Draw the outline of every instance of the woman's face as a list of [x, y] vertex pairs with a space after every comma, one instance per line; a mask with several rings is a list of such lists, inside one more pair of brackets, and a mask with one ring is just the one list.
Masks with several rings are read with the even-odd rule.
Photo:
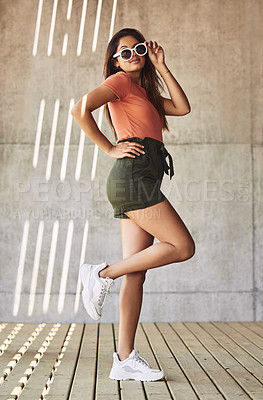
[[[145, 56], [138, 56], [133, 50], [133, 55], [131, 59], [127, 61], [122, 60], [120, 56], [117, 57], [114, 62], [116, 67], [119, 67], [126, 72], [132, 72], [141, 71], [143, 68], [145, 64]], [[116, 53], [122, 50], [123, 49], [128, 48], [133, 49], [136, 44], [140, 42], [132, 36], [125, 36], [120, 39], [116, 51]]]

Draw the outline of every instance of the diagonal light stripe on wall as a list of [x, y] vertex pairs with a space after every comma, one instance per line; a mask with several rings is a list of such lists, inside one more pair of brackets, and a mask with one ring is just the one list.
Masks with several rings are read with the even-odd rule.
[[57, 127], [58, 115], [59, 111], [59, 107], [60, 103], [58, 98], [55, 103], [53, 118], [51, 134], [50, 141], [48, 157], [46, 171], [46, 179], [48, 182], [49, 178], [50, 180], [53, 157], [55, 141]]
[[[95, 144], [94, 149], [93, 161], [92, 168], [91, 176], [91, 180], [92, 182], [95, 178], [97, 162], [98, 152], [98, 148], [97, 144]], [[101, 106], [99, 111], [99, 115], [98, 126], [100, 130], [101, 130], [103, 114], [103, 106]]]
[[[91, 181], [94, 181], [96, 172], [97, 161], [98, 153], [98, 147], [95, 143], [93, 158], [93, 161], [91, 175]], [[116, 14], [117, 0], [114, 0], [112, 12], [111, 24], [110, 29], [109, 38], [111, 38], [114, 27], [115, 17]], [[104, 106], [100, 107], [98, 126], [100, 130], [102, 126], [103, 111], [103, 107]], [[99, 20], [98, 14], [100, 17], [100, 11], [102, 3], [102, 0], [98, 0], [98, 4], [97, 17], [96, 21]], [[95, 31], [94, 33], [94, 38], [95, 40]], [[96, 49], [95, 45], [93, 49]], [[81, 173], [79, 173], [78, 178], [80, 174]], [[98, 27], [97, 30], [98, 32]], [[95, 43], [94, 41], [92, 42]]]
[[93, 161], [91, 175], [91, 181], [94, 181], [96, 172], [97, 161], [98, 155], [98, 147], [96, 143], [94, 147]]
[[[84, 263], [85, 259], [86, 250], [87, 244], [88, 235], [89, 223], [87, 220], [85, 223], [83, 235], [82, 245], [80, 259], [79, 267]], [[75, 303], [74, 310], [75, 314], [76, 314], [79, 308], [80, 297], [81, 285], [80, 275], [78, 274], [77, 288], [76, 291]]]
[[39, 0], [38, 12], [37, 15], [36, 24], [34, 40], [32, 56], [36, 56], [37, 52], [38, 43], [40, 27], [41, 19], [43, 4], [43, 0]]
[[45, 313], [46, 314], [49, 308], [50, 297], [52, 285], [55, 260], [57, 244], [59, 228], [59, 222], [60, 221], [56, 220], [53, 225], [53, 228], [51, 242], [47, 272], [45, 288], [44, 292], [43, 305], [43, 313]]
[[54, 0], [53, 7], [51, 22], [50, 29], [49, 39], [48, 46], [47, 55], [50, 56], [52, 52], [53, 43], [53, 39], [55, 26], [56, 18], [57, 8], [58, 0]]
[[98, 0], [97, 10], [96, 17], [95, 25], [94, 30], [93, 41], [92, 48], [92, 52], [94, 52], [96, 51], [98, 35], [100, 20], [102, 4], [102, 0]]
[[68, 38], [68, 34], [66, 33], [65, 33], [63, 41], [62, 52], [62, 56], [65, 56], [67, 51]]
[[[65, 56], [67, 51], [68, 37], [68, 33], [65, 33], [63, 41], [62, 51], [62, 55]], [[69, 21], [71, 17], [72, 5], [72, 1], [74, 0], [70, 0], [68, 1], [67, 16], [67, 21]]]
[[44, 226], [44, 221], [40, 221], [38, 231], [36, 245], [34, 260], [32, 275], [31, 282], [29, 298], [28, 309], [28, 316], [32, 315], [35, 303], [35, 298], [37, 283], [38, 275], [39, 271], [40, 259], [42, 245]]
[[45, 101], [43, 98], [40, 103], [40, 107], [39, 112], [38, 122], [36, 134], [34, 150], [33, 161], [33, 167], [36, 168], [38, 163], [39, 152], [41, 136], [42, 130], [43, 118], [45, 106]]
[[16, 282], [15, 293], [13, 311], [13, 316], [16, 316], [18, 313], [20, 305], [21, 294], [23, 281], [24, 269], [26, 254], [28, 240], [29, 228], [29, 220], [24, 221], [23, 235], [21, 245], [20, 255], [17, 273], [17, 278]]
[[108, 38], [109, 42], [112, 37], [114, 28], [115, 21], [115, 18], [117, 6], [117, 0], [114, 0], [113, 3], [112, 13], [111, 20], [109, 36], [109, 40]]
[[67, 236], [65, 246], [63, 265], [61, 279], [59, 295], [58, 302], [57, 310], [60, 315], [63, 312], [65, 299], [68, 274], [68, 273], [70, 258], [72, 243], [73, 232], [74, 228], [74, 224], [73, 220], [70, 220], [68, 226]]
[[72, 120], [71, 109], [73, 108], [74, 104], [74, 99], [71, 99], [68, 112], [68, 116], [66, 132], [64, 146], [62, 162], [61, 169], [60, 177], [61, 181], [64, 181], [66, 174], [67, 163], [68, 157], [69, 147], [71, 134], [72, 124]]
[[[81, 56], [82, 48], [87, 8], [88, 0], [83, 0], [82, 11], [80, 25], [78, 42], [77, 47], [77, 56]], [[52, 52], [56, 19], [57, 12], [58, 0], [54, 0], [52, 13], [50, 27], [47, 55], [50, 56]], [[33, 47], [33, 51], [32, 52], [33, 56], [36, 56], [37, 52], [40, 30], [41, 21], [43, 6], [43, 0], [39, 0], [35, 31]], [[102, 6], [102, 0], [98, 0], [96, 16], [93, 38], [92, 47], [92, 52], [95, 52], [97, 47], [98, 36]], [[110, 28], [109, 36], [109, 40], [111, 39], [113, 32], [115, 20], [117, 5], [117, 0], [113, 0]], [[65, 56], [67, 49], [68, 39], [68, 35], [69, 34], [65, 33], [63, 41], [62, 51], [62, 55]], [[73, 4], [73, 0], [68, 0], [67, 17], [67, 21], [69, 21], [71, 17], [72, 8]]]
[[78, 152], [76, 166], [75, 175], [75, 179], [77, 182], [80, 178], [82, 163], [84, 147], [85, 139], [86, 134], [85, 133], [83, 130], [81, 130], [80, 135], [80, 139], [78, 148]]
[[[54, 220], [49, 256], [42, 307], [44, 315], [50, 310], [50, 300], [52, 297], [52, 285], [54, 274], [57, 245], [60, 225], [58, 220]], [[60, 284], [57, 308], [58, 315], [62, 313], [64, 308], [68, 277], [70, 258], [74, 232], [74, 223], [71, 219], [68, 224], [65, 245], [63, 264], [60, 277]], [[28, 316], [32, 315], [36, 306], [35, 300], [40, 264], [42, 244], [44, 240], [44, 221], [40, 221], [38, 228], [31, 281], [28, 308]], [[29, 220], [24, 223], [23, 235], [20, 254], [14, 298], [13, 315], [16, 316], [19, 310], [23, 285], [24, 272], [29, 232]], [[52, 168], [60, 107], [60, 99], [56, 99], [54, 106], [53, 118], [52, 123], [45, 175], [46, 181], [50, 180]], [[70, 111], [75, 103], [72, 98], [70, 101], [60, 174], [60, 180], [64, 181], [66, 176], [72, 127], [72, 117]], [[34, 150], [33, 159], [33, 168], [37, 168], [38, 164], [42, 131], [46, 103], [43, 98], [40, 103]], [[58, 0], [53, 0], [52, 15], [48, 16], [50, 20], [49, 35], [47, 47], [47, 55], [51, 57], [56, 32], [55, 28], [57, 23], [63, 23], [57, 19]], [[81, 56], [82, 50], [87, 12], [88, 0], [83, 0], [82, 6], [77, 47], [77, 56]], [[38, 50], [40, 33], [41, 24], [44, 5], [43, 0], [39, 0], [36, 22], [32, 55], [36, 56]], [[81, 174], [86, 133], [81, 129], [76, 163], [75, 178], [78, 182]], [[96, 51], [98, 43], [100, 24], [102, 9], [102, 0], [97, 0], [96, 19], [94, 23], [94, 30], [92, 44], [92, 52]], [[89, 227], [89, 223], [87, 220], [84, 226], [82, 244], [80, 258], [80, 265], [84, 263], [87, 245]], [[112, 8], [109, 35], [109, 41], [113, 35], [117, 6], [117, 0], [112, 0]], [[91, 181], [95, 180], [99, 148], [95, 143], [91, 172]], [[81, 288], [81, 282], [78, 275], [74, 307], [74, 314], [78, 312], [79, 308]], [[67, 54], [69, 40], [69, 36], [64, 29], [63, 33], [62, 56]], [[72, 12], [73, 0], [68, 0], [66, 20], [70, 21]], [[103, 117], [103, 107], [100, 107], [98, 119], [98, 127], [101, 129]], [[51, 0], [49, 0], [49, 4], [52, 4]]]
[[72, 4], [73, 0], [69, 0], [68, 3], [67, 16], [67, 20], [69, 21], [71, 17], [72, 8]]
[[82, 14], [81, 18], [79, 34], [77, 49], [77, 56], [79, 56], [81, 55], [83, 39], [84, 31], [85, 21], [86, 17], [87, 5], [88, 0], [83, 0]]

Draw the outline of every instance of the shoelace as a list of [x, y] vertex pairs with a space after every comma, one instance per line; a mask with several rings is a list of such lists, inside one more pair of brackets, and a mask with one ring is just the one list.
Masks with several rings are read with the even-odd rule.
[[136, 352], [134, 356], [133, 357], [133, 361], [135, 365], [136, 361], [138, 361], [138, 362], [143, 364], [149, 367], [149, 363], [142, 357]]
[[105, 301], [106, 296], [110, 291], [111, 288], [114, 283], [114, 282], [111, 278], [107, 277], [106, 279], [105, 277], [105, 285], [102, 286], [99, 296], [98, 300], [98, 304], [102, 307]]

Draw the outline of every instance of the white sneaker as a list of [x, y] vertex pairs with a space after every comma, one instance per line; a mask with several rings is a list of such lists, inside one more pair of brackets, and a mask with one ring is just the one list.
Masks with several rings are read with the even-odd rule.
[[140, 356], [134, 348], [128, 358], [120, 362], [117, 352], [113, 353], [113, 365], [109, 377], [110, 379], [119, 380], [128, 380], [130, 379], [142, 381], [154, 381], [162, 379], [164, 375], [163, 371], [152, 369], [149, 365], [147, 361]]
[[80, 268], [80, 278], [83, 285], [82, 298], [85, 308], [90, 317], [95, 320], [101, 319], [102, 309], [106, 296], [109, 292], [111, 287], [114, 283], [112, 279], [108, 277], [104, 278], [99, 277], [99, 272], [107, 266], [106, 262], [98, 265], [86, 264], [82, 264]]

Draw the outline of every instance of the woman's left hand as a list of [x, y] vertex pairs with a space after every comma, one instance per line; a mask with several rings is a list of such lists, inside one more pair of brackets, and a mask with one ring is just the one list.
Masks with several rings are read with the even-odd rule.
[[159, 66], [163, 65], [165, 63], [164, 58], [164, 51], [162, 47], [158, 45], [159, 44], [155, 41], [148, 41], [150, 42], [145, 41], [148, 50], [148, 54], [151, 61], [156, 68]]

